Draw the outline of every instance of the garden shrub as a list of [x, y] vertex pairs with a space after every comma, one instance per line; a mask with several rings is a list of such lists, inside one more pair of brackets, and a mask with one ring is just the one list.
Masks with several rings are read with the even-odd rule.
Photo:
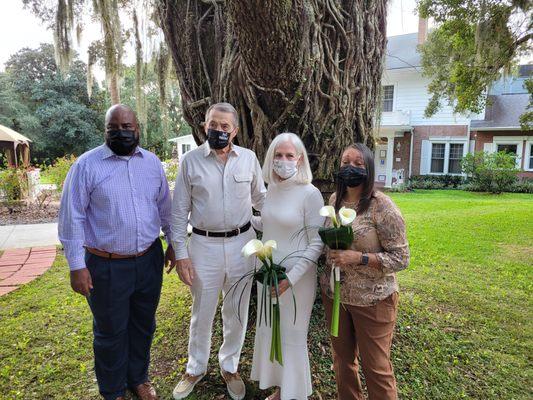
[[58, 190], [62, 192], [63, 185], [69, 170], [73, 164], [76, 160], [76, 157], [72, 155], [61, 157], [56, 159], [53, 164], [45, 169], [43, 173], [46, 177], [49, 182], [56, 185]]
[[410, 189], [457, 189], [460, 185], [464, 184], [464, 177], [460, 175], [424, 175], [414, 176], [410, 177], [408, 185]]
[[179, 164], [177, 159], [169, 159], [164, 162], [165, 167], [165, 171], [166, 177], [170, 187], [172, 188], [174, 185], [177, 176], [178, 170], [178, 164]]
[[0, 192], [4, 199], [8, 204], [22, 200], [27, 195], [28, 185], [26, 170], [23, 168], [8, 168], [0, 171]]
[[477, 152], [473, 154], [467, 154], [463, 159], [461, 163], [463, 171], [469, 176], [469, 185], [466, 186], [467, 190], [484, 191], [484, 192], [499, 193], [509, 191], [516, 185], [517, 179], [518, 169], [516, 168], [515, 155], [505, 152], [488, 153], [484, 152]]
[[533, 180], [524, 179], [524, 180], [517, 182], [511, 186], [510, 191], [509, 189], [510, 192], [519, 193], [524, 193], [533, 194]]

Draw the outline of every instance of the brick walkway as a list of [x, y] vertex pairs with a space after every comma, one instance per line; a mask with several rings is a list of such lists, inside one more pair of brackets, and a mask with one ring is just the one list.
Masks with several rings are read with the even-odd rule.
[[48, 270], [52, 265], [56, 255], [56, 250], [55, 246], [48, 246], [44, 247], [38, 247], [19, 249], [6, 249], [0, 258], [0, 296], [15, 290], [20, 286], [34, 280]]

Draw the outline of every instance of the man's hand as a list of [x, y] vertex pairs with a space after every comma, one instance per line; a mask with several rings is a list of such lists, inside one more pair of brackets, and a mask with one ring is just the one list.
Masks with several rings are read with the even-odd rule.
[[176, 265], [175, 254], [173, 249], [171, 245], [168, 245], [167, 249], [166, 249], [164, 261], [165, 268], [169, 268], [166, 270], [167, 274], [171, 272], [172, 270]]
[[[278, 296], [280, 296], [290, 287], [288, 279], [284, 279], [278, 282]], [[272, 286], [271, 291], [271, 297], [274, 298], [275, 298], [276, 294], [275, 293], [275, 288], [276, 287]]]
[[93, 289], [92, 281], [90, 273], [86, 267], [82, 269], [76, 270], [70, 272], [70, 279], [72, 288], [75, 292], [87, 297], [90, 293], [90, 290]]
[[189, 286], [192, 286], [193, 281], [195, 277], [194, 269], [191, 261], [189, 257], [185, 259], [177, 260], [176, 263], [177, 267], [176, 269], [179, 276], [182, 282]]
[[362, 253], [357, 251], [351, 250], [330, 250], [329, 255], [330, 259], [335, 265], [337, 267], [343, 268], [352, 265], [360, 265], [362, 257]]

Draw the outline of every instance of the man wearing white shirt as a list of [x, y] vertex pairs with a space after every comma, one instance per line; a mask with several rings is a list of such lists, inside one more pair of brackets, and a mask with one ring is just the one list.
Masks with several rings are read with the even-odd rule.
[[[218, 103], [211, 106], [206, 113], [205, 131], [208, 139], [203, 145], [187, 153], [181, 160], [173, 198], [171, 227], [173, 247], [176, 253], [177, 264], [176, 268], [181, 280], [191, 288], [193, 300], [189, 342], [189, 356], [186, 372], [172, 393], [176, 400], [187, 397], [206, 372], [211, 343], [212, 325], [221, 290], [224, 296], [234, 283], [253, 268], [252, 262], [241, 255], [241, 248], [256, 235], [250, 225], [253, 207], [261, 211], [266, 192], [259, 163], [253, 151], [231, 144], [238, 131], [238, 117], [235, 108], [227, 103]], [[245, 395], [245, 386], [237, 370], [247, 324], [249, 296], [251, 285], [247, 285], [241, 301], [241, 309], [237, 311], [237, 302], [229, 295], [222, 307], [223, 333], [223, 343], [219, 351], [219, 364], [231, 398], [235, 400], [243, 399]], [[187, 226], [189, 222], [194, 229], [187, 247]]]

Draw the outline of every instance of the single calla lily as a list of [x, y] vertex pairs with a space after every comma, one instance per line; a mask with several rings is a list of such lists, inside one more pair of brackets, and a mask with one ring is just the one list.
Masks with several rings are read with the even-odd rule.
[[277, 249], [277, 245], [276, 241], [272, 240], [268, 240], [268, 241], [264, 243], [263, 248], [261, 251], [261, 255], [266, 258], [270, 258], [272, 255], [272, 253], [273, 249]]
[[243, 247], [242, 252], [243, 256], [248, 257], [255, 255], [262, 261], [268, 258], [271, 258], [272, 254], [272, 250], [277, 248], [277, 243], [273, 240], [266, 241], [264, 245], [260, 240], [256, 239], [252, 239]]
[[260, 240], [256, 239], [251, 239], [242, 249], [242, 255], [247, 258], [254, 255], [258, 255], [259, 257], [259, 254], [263, 248], [263, 244]]
[[339, 223], [338, 223], [334, 207], [329, 205], [327, 206], [323, 206], [320, 210], [320, 215], [324, 217], [329, 217], [335, 227], [339, 227]]
[[339, 215], [342, 227], [343, 226], [347, 226], [349, 225], [355, 220], [356, 216], [356, 211], [350, 208], [342, 207], [339, 211]]

